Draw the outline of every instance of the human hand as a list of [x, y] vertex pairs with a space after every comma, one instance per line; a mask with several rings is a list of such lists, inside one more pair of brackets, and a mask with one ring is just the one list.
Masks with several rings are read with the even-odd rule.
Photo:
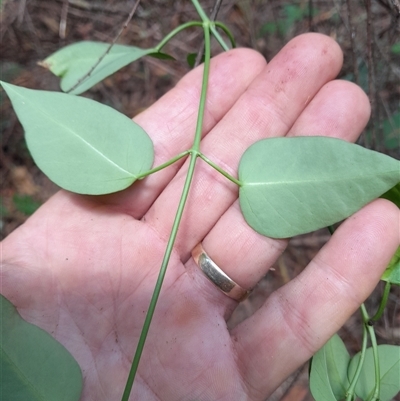
[[[260, 310], [229, 332], [225, 324], [237, 304], [204, 277], [191, 257], [191, 250], [200, 242], [217, 265], [240, 286], [250, 289], [262, 278], [287, 245], [287, 241], [261, 237], [246, 224], [239, 210], [237, 187], [199, 160], [188, 201], [131, 396], [131, 400], [264, 400], [283, 380], [312, 356], [343, 324], [375, 287], [383, 270], [399, 244], [399, 210], [386, 200], [374, 201], [343, 223], [329, 241], [300, 275], [270, 296]], [[48, 331], [68, 349], [78, 361], [85, 378], [82, 400], [111, 401], [120, 400], [173, 221], [188, 163], [180, 161], [119, 193], [96, 197], [82, 196], [60, 191], [3, 242], [2, 292], [18, 309], [24, 318]], [[215, 57], [212, 62], [201, 152], [234, 175], [241, 155], [248, 146], [261, 138], [288, 135], [324, 135], [355, 141], [369, 118], [369, 103], [364, 93], [350, 82], [333, 80], [341, 69], [342, 55], [337, 44], [325, 36], [310, 34], [295, 38], [267, 65], [262, 57], [252, 50], [238, 49]], [[175, 88], [135, 119], [153, 139], [156, 155], [155, 166], [190, 147], [195, 128], [202, 70], [198, 68], [186, 75]]]

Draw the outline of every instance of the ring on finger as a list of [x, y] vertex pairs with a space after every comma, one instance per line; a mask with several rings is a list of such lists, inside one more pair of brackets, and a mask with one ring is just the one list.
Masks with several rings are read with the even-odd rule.
[[240, 302], [246, 299], [250, 293], [250, 291], [243, 288], [222, 271], [218, 266], [208, 255], [203, 248], [200, 242], [192, 251], [192, 256], [196, 264], [207, 278], [226, 295], [235, 301]]

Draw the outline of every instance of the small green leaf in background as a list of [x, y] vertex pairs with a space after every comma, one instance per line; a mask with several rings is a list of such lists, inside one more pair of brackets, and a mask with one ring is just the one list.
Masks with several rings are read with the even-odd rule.
[[400, 112], [396, 112], [389, 118], [383, 121], [382, 127], [384, 138], [384, 144], [387, 149], [395, 149], [400, 148]]
[[4, 204], [4, 200], [1, 196], [0, 198], [0, 216], [3, 217], [7, 216], [9, 213], [8, 209], [7, 209]]
[[[359, 61], [357, 66], [358, 72], [358, 81], [357, 83], [355, 77], [354, 73], [349, 73], [342, 77], [342, 79], [350, 81], [356, 83], [366, 92], [368, 92], [369, 85], [368, 80], [368, 67], [366, 63], [362, 60], [360, 61]], [[368, 133], [369, 136], [372, 133]]]
[[13, 202], [17, 210], [24, 214], [24, 215], [29, 216], [33, 214], [40, 206], [41, 204], [33, 199], [31, 196], [27, 195], [14, 194], [13, 198]]
[[190, 68], [193, 68], [195, 66], [196, 56], [197, 58], [197, 53], [191, 53], [187, 55], [187, 62]]
[[177, 60], [174, 57], [168, 54], [161, 52], [152, 52], [148, 54], [149, 56], [157, 59], [166, 60]]
[[400, 248], [399, 246], [395, 254], [392, 258], [388, 266], [383, 274], [381, 278], [381, 280], [389, 282], [393, 284], [395, 284], [400, 285]]
[[[294, 27], [295, 23], [304, 19], [308, 17], [310, 13], [309, 7], [302, 6], [294, 4], [290, 4], [288, 5], [284, 5], [282, 9], [282, 16], [275, 22], [267, 22], [262, 25], [260, 31], [260, 36], [267, 34], [271, 35], [277, 32], [281, 35], [286, 35], [290, 29]], [[311, 15], [314, 16], [318, 14], [318, 10], [312, 6]]]
[[389, 200], [395, 204], [396, 204], [399, 209], [400, 207], [400, 183], [393, 187], [388, 191], [384, 193], [381, 197], [382, 198]]
[[[380, 382], [381, 390], [379, 396], [379, 401], [391, 401], [400, 391], [400, 346], [388, 345], [378, 345], [378, 356], [380, 368], [380, 374], [381, 378]], [[375, 370], [373, 352], [372, 348], [368, 348], [366, 351], [365, 359], [361, 373], [355, 389], [356, 395], [365, 401], [369, 399], [374, 391], [375, 383]], [[348, 375], [350, 380], [354, 376], [360, 356], [360, 352], [351, 359]]]
[[[196, 59], [197, 57], [197, 53], [191, 53], [187, 55], [187, 62], [190, 68], [194, 68], [195, 66]], [[205, 57], [203, 54], [201, 61], [201, 63], [203, 63], [205, 59]]]
[[398, 43], [393, 44], [391, 48], [391, 52], [396, 55], [400, 54], [400, 42], [396, 42]]
[[251, 227], [262, 235], [278, 238], [285, 238], [319, 229], [331, 225], [344, 219], [400, 182], [400, 161], [385, 155], [339, 139], [322, 137], [267, 138], [257, 142], [248, 148], [241, 158], [238, 175], [242, 184], [239, 191], [239, 201], [244, 218]]
[[149, 170], [153, 162], [154, 155], [152, 141], [143, 129], [126, 116], [109, 107], [89, 99], [61, 93], [32, 90], [8, 84], [2, 83], [24, 128], [28, 147], [38, 167], [53, 181], [62, 188], [78, 193], [95, 195], [115, 192], [126, 188], [132, 184], [140, 174]]
[[81, 371], [77, 363], [68, 351], [58, 342], [46, 332], [38, 327], [27, 322], [22, 319], [15, 308], [7, 299], [0, 295], [0, 368], [1, 376], [0, 399], [6, 401], [78, 401], [82, 390], [82, 376]]
[[[65, 92], [70, 91], [81, 78], [85, 76], [105, 53], [109, 47], [108, 43], [95, 42], [89, 41], [81, 41], [67, 46], [55, 52], [39, 64], [49, 69], [52, 73], [61, 78], [61, 89]], [[89, 89], [96, 84], [117, 71], [123, 67], [144, 56], [152, 53], [156, 53], [154, 49], [141, 49], [133, 46], [119, 45], [115, 44], [108, 53], [96, 67], [89, 76], [84, 79], [70, 94], [80, 94]]]
[[277, 25], [277, 23], [273, 22], [265, 22], [261, 27], [259, 36], [266, 35], [271, 35], [276, 33], [278, 28]]
[[316, 401], [320, 401], [341, 400], [345, 398], [349, 383], [347, 376], [348, 364], [351, 359], [343, 342], [336, 333], [313, 357], [312, 360], [310, 375], [310, 389], [313, 396]]

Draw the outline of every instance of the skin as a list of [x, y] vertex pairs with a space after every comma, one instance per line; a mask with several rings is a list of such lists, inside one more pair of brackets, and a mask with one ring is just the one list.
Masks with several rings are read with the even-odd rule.
[[[240, 213], [237, 187], [199, 160], [187, 205], [131, 396], [131, 400], [222, 400], [264, 400], [295, 370], [304, 363], [338, 330], [373, 290], [399, 243], [399, 210], [389, 201], [376, 200], [345, 221], [300, 275], [271, 295], [256, 313], [229, 332], [225, 322], [237, 305], [203, 276], [191, 257], [191, 250], [201, 241], [211, 258], [233, 279], [245, 288], [251, 288], [262, 278], [286, 247], [287, 241], [262, 237], [247, 226]], [[188, 163], [184, 160], [135, 184], [123, 192], [101, 197], [82, 196], [60, 191], [47, 202], [24, 224], [2, 242], [1, 293], [15, 305], [24, 318], [49, 332], [69, 350], [78, 361], [84, 376], [83, 400], [109, 401], [120, 400], [171, 227]], [[255, 51], [239, 48], [212, 59], [210, 81], [201, 149], [209, 158], [235, 176], [241, 155], [248, 146], [260, 138], [289, 135], [324, 135], [355, 141], [369, 120], [370, 108], [366, 95], [353, 84], [335, 79], [342, 65], [342, 54], [338, 45], [327, 36], [308, 34], [292, 39], [269, 64]], [[183, 78], [177, 86], [135, 119], [154, 140], [157, 166], [190, 146], [195, 127], [202, 71], [200, 67]]]

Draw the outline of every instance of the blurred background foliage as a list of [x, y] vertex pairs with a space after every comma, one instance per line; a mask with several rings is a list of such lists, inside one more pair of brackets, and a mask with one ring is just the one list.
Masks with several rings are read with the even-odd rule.
[[[233, 32], [239, 46], [255, 48], [269, 61], [292, 37], [305, 32], [319, 32], [330, 36], [339, 43], [344, 53], [344, 64], [339, 77], [359, 84], [369, 96], [372, 108], [371, 121], [359, 141], [363, 145], [400, 159], [400, 0], [223, 0], [217, 19], [226, 23]], [[1, 80], [30, 88], [49, 90], [59, 90], [57, 79], [36, 63], [61, 47], [80, 40], [112, 41], [124, 23], [135, 1], [99, 0], [0, 0], [0, 64]], [[187, 62], [187, 55], [198, 52], [202, 42], [201, 30], [193, 29], [174, 38], [165, 49], [176, 61], [147, 58], [124, 68], [83, 95], [109, 105], [132, 117], [149, 106], [176, 83], [190, 68]], [[33, 164], [23, 138], [23, 131], [3, 91], [0, 91], [1, 131], [0, 169], [1, 177], [0, 203], [1, 213], [0, 228], [2, 237], [8, 235], [58, 189]], [[151, 0], [140, 4], [133, 18], [117, 42], [145, 48], [153, 46], [178, 24], [198, 18], [190, 0]], [[296, 276], [328, 239], [329, 233], [322, 231], [293, 239], [288, 249], [246, 302], [242, 304], [229, 323], [234, 325], [258, 308], [269, 293]], [[377, 330], [381, 340], [386, 343], [398, 343], [400, 338], [399, 291], [394, 289], [391, 295], [391, 303]], [[270, 399], [285, 401], [306, 401], [312, 399], [307, 388], [307, 366], [285, 382]], [[361, 337], [359, 316], [355, 315], [341, 332], [350, 350], [358, 351]], [[379, 302], [381, 287], [369, 301], [372, 311]], [[202, 0], [202, 5], [210, 14], [216, 0]], [[214, 43], [216, 52], [220, 52], [218, 46]]]

